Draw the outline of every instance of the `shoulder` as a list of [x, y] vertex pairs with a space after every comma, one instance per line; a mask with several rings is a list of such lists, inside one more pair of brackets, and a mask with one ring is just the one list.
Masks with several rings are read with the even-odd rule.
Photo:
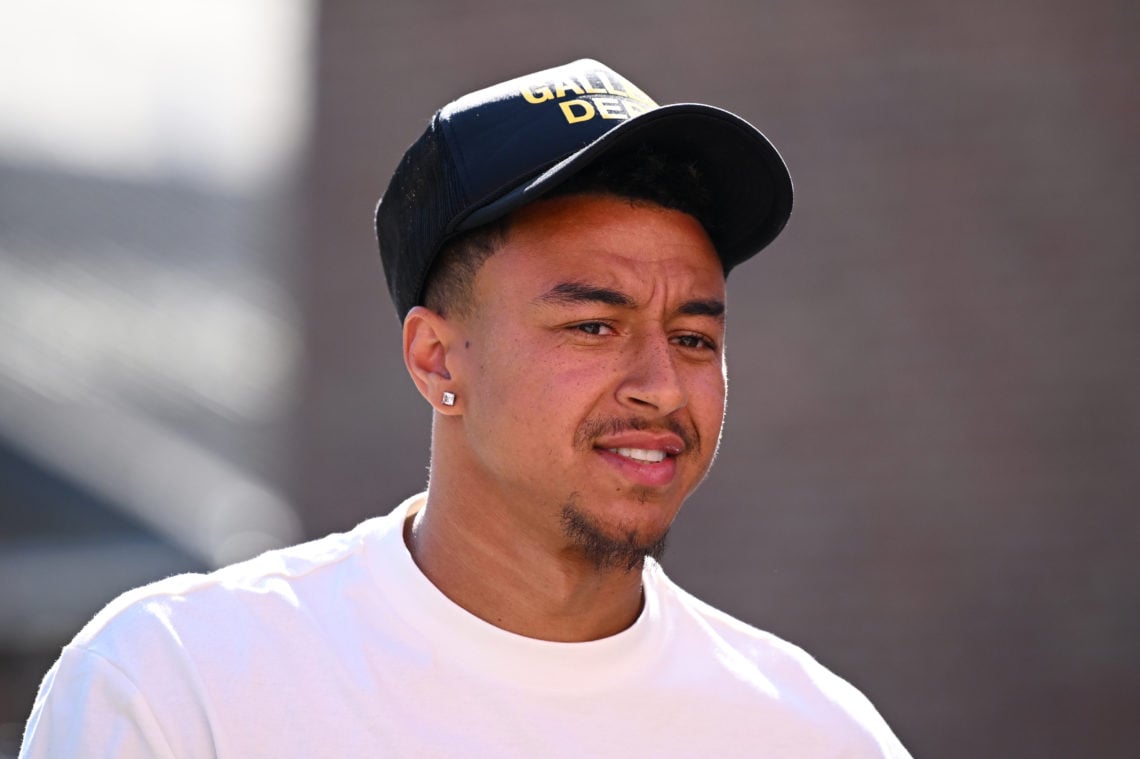
[[813, 657], [801, 648], [773, 634], [741, 620], [689, 593], [670, 579], [659, 565], [654, 563], [645, 569], [646, 584], [659, 596], [664, 612], [671, 617], [670, 623], [691, 634], [696, 632], [711, 645], [717, 645], [736, 653], [750, 662], [770, 668], [776, 666], [800, 671], [824, 669]]
[[114, 659], [115, 650], [125, 644], [145, 650], [147, 644], [175, 638], [183, 645], [193, 639], [199, 627], [210, 632], [211, 639], [252, 623], [272, 624], [283, 616], [312, 612], [314, 606], [329, 602], [328, 587], [367, 582], [366, 555], [374, 541], [370, 538], [389, 529], [392, 515], [363, 522], [353, 530], [261, 554], [257, 557], [210, 572], [176, 575], [127, 591], [106, 605], [79, 632], [69, 646], [84, 648]]
[[356, 624], [365, 604], [345, 603], [350, 598], [374, 598], [376, 556], [384, 554], [402, 520], [397, 512], [367, 521], [351, 531], [275, 551], [208, 573], [178, 575], [126, 592], [105, 606], [67, 645], [41, 685], [25, 737], [29, 756], [90, 755], [78, 747], [118, 745], [116, 756], [214, 755], [219, 716], [244, 714], [272, 701], [276, 694], [293, 692], [298, 682], [317, 682], [336, 665], [338, 653], [363, 644], [369, 627]]
[[791, 719], [813, 724], [819, 732], [830, 734], [851, 745], [863, 745], [867, 749], [860, 756], [908, 757], [907, 752], [869, 699], [849, 682], [822, 664], [804, 649], [774, 634], [742, 621], [694, 596], [672, 582], [658, 566], [654, 565], [646, 570], [647, 585], [652, 582], [662, 607], [662, 616], [673, 629], [673, 637], [686, 647], [686, 655], [705, 661], [706, 667], [723, 671], [732, 682], [746, 684], [767, 703], [777, 702]]

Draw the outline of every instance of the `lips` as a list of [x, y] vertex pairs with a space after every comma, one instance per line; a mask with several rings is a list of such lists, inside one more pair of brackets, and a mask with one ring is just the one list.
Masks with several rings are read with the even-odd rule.
[[666, 432], [633, 431], [605, 437], [596, 441], [594, 449], [606, 463], [620, 475], [634, 484], [646, 487], [662, 487], [672, 482], [677, 470], [677, 458], [685, 449], [685, 444], [679, 436]]

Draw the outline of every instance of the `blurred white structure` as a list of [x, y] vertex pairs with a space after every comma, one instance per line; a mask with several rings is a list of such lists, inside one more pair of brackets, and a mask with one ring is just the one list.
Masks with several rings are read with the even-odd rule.
[[160, 180], [179, 178], [236, 192], [257, 192], [267, 180], [289, 172], [305, 127], [308, 101], [308, 39], [312, 10], [308, 0], [171, 0], [109, 0], [97, 4], [74, 0], [7, 0], [0, 34], [0, 153], [5, 159], [63, 166], [71, 170], [126, 178]]
[[290, 199], [304, 144], [310, 99], [309, 42], [314, 11], [309, 0], [109, 0], [98, 5], [75, 0], [9, 0], [0, 33], [0, 454], [28, 462], [45, 493], [55, 481], [90, 497], [91, 510], [105, 509], [111, 522], [134, 525], [154, 539], [68, 533], [66, 512], [28, 514], [27, 509], [51, 510], [51, 499], [18, 499], [14, 482], [0, 489], [0, 644], [24, 647], [74, 632], [95, 599], [104, 600], [130, 586], [179, 569], [221, 565], [300, 538], [299, 521], [282, 493], [283, 435], [300, 358], [299, 323], [291, 292]]

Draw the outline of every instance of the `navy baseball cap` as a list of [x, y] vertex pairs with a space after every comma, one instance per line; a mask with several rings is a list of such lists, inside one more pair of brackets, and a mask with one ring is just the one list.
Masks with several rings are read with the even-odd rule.
[[425, 132], [405, 153], [376, 209], [376, 229], [387, 282], [401, 321], [412, 307], [421, 303], [426, 279], [440, 248], [452, 237], [503, 217], [538, 198], [593, 163], [646, 145], [697, 163], [711, 196], [709, 218], [702, 219], [727, 272], [768, 245], [784, 227], [792, 209], [792, 181], [778, 152], [761, 132], [738, 116], [713, 106], [687, 103], [660, 106], [634, 84], [598, 61], [584, 59], [491, 86], [461, 97], [436, 112]]

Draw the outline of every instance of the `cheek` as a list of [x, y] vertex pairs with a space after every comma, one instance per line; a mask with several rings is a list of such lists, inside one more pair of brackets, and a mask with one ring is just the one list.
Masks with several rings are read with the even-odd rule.
[[707, 399], [713, 403], [723, 403], [726, 394], [727, 384], [727, 375], [726, 368], [723, 362], [718, 362], [714, 364], [705, 364], [694, 368], [690, 378], [692, 393]]
[[484, 354], [476, 367], [477, 385], [474, 389], [488, 425], [498, 428], [507, 427], [519, 446], [532, 446], [531, 453], [538, 453], [536, 446], [549, 449], [566, 427], [573, 429], [576, 414], [580, 416], [587, 390], [594, 384], [596, 372], [578, 362], [569, 361], [550, 350], [538, 350], [524, 342], [505, 342], [501, 349]]
[[725, 375], [719, 372], [710, 372], [698, 378], [694, 383], [689, 403], [695, 409], [699, 409], [699, 424], [710, 426], [715, 425], [719, 426], [723, 418], [726, 401], [727, 387]]
[[[623, 364], [618, 356], [572, 350], [557, 343], [526, 354], [520, 352], [506, 358], [514, 364], [518, 377], [536, 398], [546, 398], [552, 407], [561, 408], [580, 406], [585, 399], [601, 395], [619, 373]], [[519, 365], [525, 362], [526, 369]]]

